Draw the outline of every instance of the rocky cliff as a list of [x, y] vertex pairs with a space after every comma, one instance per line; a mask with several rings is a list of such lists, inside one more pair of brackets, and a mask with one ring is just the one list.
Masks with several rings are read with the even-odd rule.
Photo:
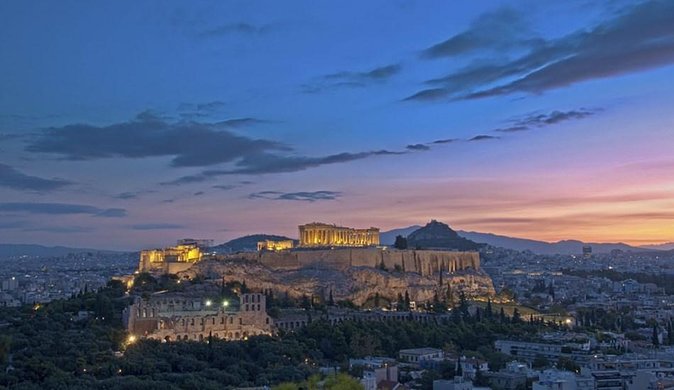
[[327, 298], [331, 290], [335, 300], [350, 300], [361, 306], [377, 294], [384, 299], [395, 301], [399, 294], [404, 295], [406, 291], [413, 301], [423, 302], [432, 300], [436, 293], [441, 297], [445, 297], [449, 288], [455, 295], [462, 290], [469, 296], [482, 296], [495, 293], [491, 280], [485, 273], [477, 269], [463, 269], [451, 273], [443, 270], [441, 283], [440, 272], [423, 274], [390, 269], [386, 270], [372, 266], [343, 266], [335, 267], [328, 263], [314, 262], [309, 265], [296, 267], [275, 267], [256, 260], [229, 257], [216, 260], [206, 260], [198, 263], [180, 274], [181, 277], [192, 277], [200, 276], [213, 281], [245, 281], [248, 286], [254, 289], [269, 289], [295, 297], [306, 295]]

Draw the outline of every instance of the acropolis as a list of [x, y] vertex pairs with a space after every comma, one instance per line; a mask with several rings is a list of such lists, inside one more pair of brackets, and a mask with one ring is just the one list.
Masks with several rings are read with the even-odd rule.
[[365, 229], [358, 229], [322, 223], [315, 222], [299, 226], [300, 247], [330, 247], [334, 246], [343, 247], [355, 247], [376, 246], [380, 244], [379, 233], [379, 229], [372, 227]]

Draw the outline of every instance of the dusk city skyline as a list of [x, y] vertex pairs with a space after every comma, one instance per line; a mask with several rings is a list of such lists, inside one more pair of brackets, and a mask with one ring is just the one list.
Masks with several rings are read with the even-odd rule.
[[397, 1], [320, 3], [314, 2], [0, 2], [0, 53], [0, 82], [0, 242], [132, 250], [167, 245], [185, 237], [213, 239], [217, 243], [256, 232], [297, 237], [297, 225], [317, 221], [363, 228], [377, 226], [383, 231], [440, 220], [457, 229], [548, 241], [623, 242], [636, 246], [674, 241], [674, 92], [669, 81], [674, 77], [674, 1], [545, 2], [529, 1], [417, 2]]

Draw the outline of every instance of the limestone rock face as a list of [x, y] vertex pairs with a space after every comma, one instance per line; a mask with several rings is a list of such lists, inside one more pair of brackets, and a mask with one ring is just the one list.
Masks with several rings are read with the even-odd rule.
[[436, 293], [441, 297], [446, 297], [449, 288], [454, 295], [463, 290], [467, 296], [494, 295], [494, 289], [490, 278], [478, 269], [463, 269], [451, 273], [443, 269], [442, 285], [440, 281], [440, 271], [424, 273], [384, 270], [370, 266], [335, 266], [330, 262], [315, 262], [307, 266], [274, 267], [257, 260], [229, 257], [217, 260], [203, 260], [178, 276], [191, 278], [199, 276], [214, 282], [227, 281], [245, 281], [248, 286], [254, 289], [269, 289], [295, 297], [308, 296], [315, 296], [326, 300], [332, 290], [334, 300], [350, 300], [360, 306], [378, 294], [382, 298], [392, 301], [396, 300], [399, 294], [404, 295], [407, 291], [411, 300], [419, 302], [432, 301]]

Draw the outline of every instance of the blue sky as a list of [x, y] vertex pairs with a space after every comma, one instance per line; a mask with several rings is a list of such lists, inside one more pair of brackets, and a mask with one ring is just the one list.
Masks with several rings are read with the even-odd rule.
[[296, 225], [314, 220], [387, 229], [439, 219], [455, 227], [552, 241], [567, 238], [645, 243], [674, 241], [673, 123], [674, 4], [668, 1], [574, 1], [556, 3], [533, 1], [416, 2], [406, 1], [338, 2], [158, 2], [142, 1], [95, 2], [0, 2], [0, 237], [2, 242], [59, 244], [128, 249], [162, 245], [188, 235], [222, 240], [260, 231], [295, 236]]

